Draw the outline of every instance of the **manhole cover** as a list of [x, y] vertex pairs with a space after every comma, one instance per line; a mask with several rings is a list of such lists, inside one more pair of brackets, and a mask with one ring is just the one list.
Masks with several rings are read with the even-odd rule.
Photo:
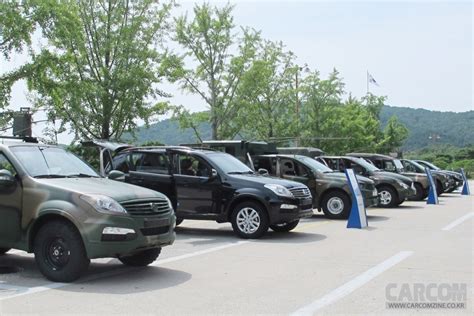
[[0, 266], [0, 274], [10, 274], [19, 272], [22, 270], [18, 267], [12, 266]]

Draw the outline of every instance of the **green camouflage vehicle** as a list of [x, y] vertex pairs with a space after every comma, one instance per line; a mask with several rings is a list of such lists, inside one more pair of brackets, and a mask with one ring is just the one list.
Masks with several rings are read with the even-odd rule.
[[425, 199], [428, 195], [429, 189], [429, 183], [428, 176], [423, 172], [407, 172], [404, 168], [402, 162], [398, 159], [390, 156], [378, 154], [368, 153], [349, 153], [346, 155], [355, 157], [362, 158], [370, 162], [380, 169], [386, 171], [400, 174], [409, 178], [413, 181], [416, 192], [415, 196], [409, 198], [415, 200], [421, 200]]
[[[431, 171], [436, 187], [438, 196], [442, 194], [443, 192], [447, 192], [453, 188], [455, 188], [455, 182], [453, 178], [449, 175], [443, 172], [438, 171], [434, 170]], [[409, 172], [420, 173], [426, 173], [425, 167], [416, 162], [412, 160], [404, 159], [400, 159], [403, 165], [405, 171]]]
[[[350, 212], [352, 201], [351, 191], [346, 176], [339, 172], [334, 172], [333, 170], [311, 158], [301, 155], [294, 155], [274, 154], [272, 155], [258, 155], [252, 157], [253, 163], [257, 170], [266, 169], [272, 177], [273, 176], [302, 183], [308, 186], [311, 192], [313, 199], [313, 208], [323, 212], [327, 218], [341, 219], [347, 218]], [[379, 202], [377, 190], [373, 181], [363, 176], [358, 176], [357, 178], [364, 201], [366, 207], [376, 206]]]
[[35, 260], [40, 271], [51, 281], [70, 282], [76, 280], [87, 269], [91, 258], [115, 257], [125, 264], [133, 266], [145, 266], [156, 260], [161, 251], [161, 247], [173, 244], [175, 237], [174, 229], [176, 219], [170, 201], [161, 193], [100, 177], [91, 167], [72, 154], [59, 147], [18, 142], [0, 143], [0, 254], [4, 254], [13, 248], [35, 254]]

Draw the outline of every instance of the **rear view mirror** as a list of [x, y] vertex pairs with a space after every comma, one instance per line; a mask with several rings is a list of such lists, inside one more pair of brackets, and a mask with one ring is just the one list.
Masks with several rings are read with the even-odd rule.
[[269, 174], [268, 170], [264, 169], [265, 168], [262, 168], [258, 169], [258, 174], [259, 174], [263, 176], [269, 176]]
[[0, 187], [5, 188], [6, 188], [10, 187], [14, 185], [16, 181], [15, 177], [13, 176], [11, 172], [5, 169], [1, 169], [3, 170], [0, 170]]
[[218, 173], [216, 169], [212, 169], [211, 171], [211, 175], [210, 175], [209, 179], [214, 179], [218, 177]]
[[125, 174], [123, 172], [116, 170], [112, 170], [108, 175], [108, 179], [120, 181], [124, 181], [125, 179]]

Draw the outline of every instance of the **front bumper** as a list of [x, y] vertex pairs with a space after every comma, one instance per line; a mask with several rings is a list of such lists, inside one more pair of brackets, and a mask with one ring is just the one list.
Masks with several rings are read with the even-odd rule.
[[[175, 234], [174, 230], [176, 223], [176, 217], [172, 212], [164, 215], [144, 217], [133, 216], [107, 216], [100, 220], [94, 219], [87, 219], [83, 225], [85, 232], [84, 244], [89, 258], [115, 257], [132, 254], [143, 250], [171, 245], [175, 239]], [[112, 231], [114, 227], [119, 229], [127, 229], [136, 232], [125, 235], [104, 234], [104, 228], [106, 233]]]
[[302, 218], [308, 218], [314, 215], [312, 202], [312, 198], [311, 197], [304, 199], [286, 199], [271, 201], [269, 210], [270, 216], [269, 220], [271, 225], [292, 222], [298, 220]]

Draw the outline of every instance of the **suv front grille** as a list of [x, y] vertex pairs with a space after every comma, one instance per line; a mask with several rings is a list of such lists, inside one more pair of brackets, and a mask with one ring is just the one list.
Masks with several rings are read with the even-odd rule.
[[155, 199], [157, 200], [137, 201], [123, 202], [122, 205], [129, 214], [133, 216], [148, 216], [164, 214], [169, 212], [170, 208], [167, 201], [163, 199]]
[[311, 193], [309, 189], [307, 188], [303, 188], [299, 187], [301, 188], [295, 188], [289, 189], [292, 194], [293, 194], [295, 198], [300, 199], [312, 198], [311, 197]]

